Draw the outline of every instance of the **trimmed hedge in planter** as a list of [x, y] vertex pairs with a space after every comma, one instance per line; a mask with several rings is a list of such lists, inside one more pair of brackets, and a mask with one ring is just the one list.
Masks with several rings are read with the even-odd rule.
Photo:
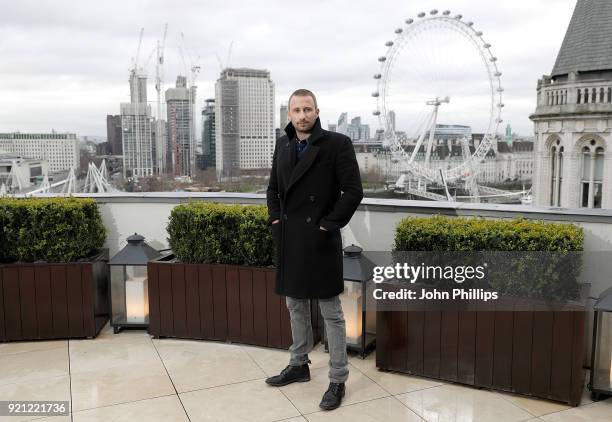
[[[453, 261], [453, 254], [459, 262], [470, 258], [469, 252], [491, 252], [487, 254], [474, 254], [473, 258], [477, 260], [486, 255], [495, 262], [495, 266], [489, 268], [490, 287], [501, 294], [537, 299], [566, 301], [578, 298], [580, 291], [580, 285], [577, 280], [581, 267], [581, 253], [583, 246], [583, 236], [582, 229], [572, 224], [546, 223], [522, 219], [502, 220], [487, 220], [475, 218], [457, 218], [442, 216], [436, 216], [429, 218], [406, 218], [399, 223], [396, 230], [394, 251], [416, 251], [439, 252], [444, 258]], [[558, 270], [563, 265], [563, 271]]]
[[[377, 312], [377, 365], [380, 369], [398, 371], [438, 379], [565, 402], [575, 406], [579, 404], [584, 383], [583, 367], [585, 331], [585, 310], [581, 305], [573, 304], [565, 305], [562, 311], [551, 307], [551, 303], [536, 299], [546, 292], [555, 292], [564, 299], [572, 298], [579, 286], [575, 279], [580, 266], [580, 256], [576, 254], [576, 261], [569, 261], [570, 276], [564, 279], [568, 283], [560, 289], [555, 289], [554, 280], [539, 280], [534, 287], [520, 279], [514, 281], [510, 272], [507, 283], [498, 286], [504, 295], [497, 304], [474, 301], [466, 303], [452, 303], [441, 310], [428, 310], [425, 303], [402, 302], [402, 310]], [[499, 221], [436, 216], [431, 218], [407, 218], [398, 223], [394, 251], [437, 251], [442, 252], [469, 251], [552, 251], [562, 254], [582, 250], [583, 238], [581, 228], [568, 224], [545, 223], [520, 219]], [[521, 269], [521, 262], [510, 262], [503, 270]], [[388, 291], [399, 289], [402, 285], [383, 283]], [[516, 291], [527, 294], [520, 298], [509, 296]]]
[[[168, 242], [175, 254], [148, 263], [149, 285], [149, 333], [158, 337], [171, 337], [226, 341], [287, 349], [292, 344], [289, 315], [283, 299], [274, 293], [275, 269], [271, 266], [273, 259], [273, 242], [267, 222], [268, 215], [266, 207], [193, 202], [177, 206], [172, 210], [167, 230], [169, 234]], [[312, 322], [315, 342], [320, 340], [318, 303], [312, 300]]]
[[263, 206], [253, 206], [231, 205], [215, 203], [192, 202], [187, 204], [177, 206], [172, 210], [167, 230], [169, 235], [168, 242], [177, 259], [186, 263], [212, 263], [234, 265], [243, 265], [264, 267], [273, 263], [273, 244], [270, 230], [267, 224], [267, 208]]
[[108, 286], [108, 251], [102, 249], [105, 238], [105, 229], [95, 202], [91, 199], [69, 198], [34, 198], [22, 199], [0, 198], [0, 341], [95, 337], [109, 319]]
[[0, 198], [0, 262], [34, 262], [38, 261], [55, 262], [70, 262], [96, 255], [103, 246], [105, 238], [105, 228], [94, 200], [86, 198], [34, 198], [22, 199]]

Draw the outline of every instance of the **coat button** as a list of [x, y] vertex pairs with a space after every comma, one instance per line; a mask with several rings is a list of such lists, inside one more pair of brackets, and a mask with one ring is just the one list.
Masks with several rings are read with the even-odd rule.
[[307, 217], [306, 220], [307, 223], [310, 223], [311, 221], [311, 217]]
[[283, 219], [285, 220], [289, 219], [288, 218], [287, 214], [283, 214]]

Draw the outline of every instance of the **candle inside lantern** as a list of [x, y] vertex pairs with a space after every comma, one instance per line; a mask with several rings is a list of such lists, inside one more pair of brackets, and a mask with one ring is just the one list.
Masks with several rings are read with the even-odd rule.
[[346, 340], [348, 344], [356, 345], [360, 343], [362, 332], [362, 296], [359, 287], [353, 287], [354, 283], [349, 283], [345, 291], [340, 296], [341, 303], [346, 323]]
[[144, 323], [148, 312], [146, 290], [146, 277], [132, 277], [125, 282], [126, 302], [126, 319], [128, 323]]

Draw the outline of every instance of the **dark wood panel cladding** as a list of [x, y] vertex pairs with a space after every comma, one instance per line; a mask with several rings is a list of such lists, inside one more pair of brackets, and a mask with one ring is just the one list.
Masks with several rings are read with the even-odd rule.
[[[574, 406], [579, 404], [584, 383], [584, 371], [581, 364], [584, 360], [585, 310], [579, 306], [566, 306], [562, 311], [554, 310], [540, 302], [523, 299], [504, 298], [504, 303], [471, 305], [461, 309], [424, 310], [411, 306], [404, 309], [377, 312], [377, 344], [376, 365], [381, 369], [395, 371], [542, 398], [567, 403]], [[394, 286], [385, 289], [392, 290]]]
[[88, 261], [71, 263], [8, 263], [0, 264], [0, 341], [41, 340], [75, 338], [95, 338], [109, 318], [108, 276], [108, 251], [105, 251]]
[[[157, 337], [170, 337], [225, 341], [262, 346], [287, 349], [292, 343], [289, 315], [284, 298], [274, 293], [275, 269], [254, 267], [213, 264], [185, 264], [171, 261], [171, 256], [161, 260], [148, 262], [149, 290], [149, 333]], [[317, 303], [313, 300], [312, 309], [312, 320], [315, 342], [320, 341], [321, 331]]]

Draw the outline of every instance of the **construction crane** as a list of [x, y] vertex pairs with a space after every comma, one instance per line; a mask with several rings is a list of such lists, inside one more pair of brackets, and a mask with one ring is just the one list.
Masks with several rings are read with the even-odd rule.
[[158, 171], [161, 175], [165, 173], [166, 161], [166, 151], [163, 144], [162, 123], [162, 101], [161, 97], [163, 78], [164, 52], [168, 26], [167, 22], [164, 27], [164, 32], [162, 42], [157, 41], [156, 82], [155, 86], [157, 94], [157, 122], [156, 139], [157, 163]]
[[135, 111], [135, 116], [134, 123], [135, 127], [136, 163], [136, 167], [137, 171], [133, 173], [134, 178], [137, 178], [137, 173], [142, 167], [141, 158], [140, 116], [139, 110], [140, 106], [140, 94], [138, 77], [139, 73], [138, 63], [142, 42], [144, 32], [144, 28], [140, 28], [138, 45], [135, 56], [132, 60], [132, 67], [130, 70], [130, 82], [132, 85], [132, 92], [136, 92]]
[[215, 53], [219, 66], [219, 72], [222, 72], [224, 68], [229, 68], [230, 66], [231, 57], [233, 44], [233, 39], [228, 46], [228, 51], [226, 61], [227, 62], [223, 63], [219, 55], [220, 54]]

